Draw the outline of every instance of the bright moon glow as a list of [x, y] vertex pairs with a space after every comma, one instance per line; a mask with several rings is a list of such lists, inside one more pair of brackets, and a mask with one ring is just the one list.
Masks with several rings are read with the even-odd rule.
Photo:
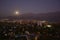
[[19, 12], [17, 10], [15, 14], [18, 15], [19, 15]]

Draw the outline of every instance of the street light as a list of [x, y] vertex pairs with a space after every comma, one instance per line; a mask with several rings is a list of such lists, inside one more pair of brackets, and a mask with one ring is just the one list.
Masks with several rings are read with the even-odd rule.
[[47, 25], [47, 27], [53, 27], [51, 25]]

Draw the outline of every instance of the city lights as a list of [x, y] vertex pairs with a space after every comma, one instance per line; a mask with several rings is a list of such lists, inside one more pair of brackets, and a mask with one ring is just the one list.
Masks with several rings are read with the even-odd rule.
[[42, 23], [45, 23], [47, 21], [42, 21]]
[[47, 25], [47, 27], [53, 27], [51, 25]]

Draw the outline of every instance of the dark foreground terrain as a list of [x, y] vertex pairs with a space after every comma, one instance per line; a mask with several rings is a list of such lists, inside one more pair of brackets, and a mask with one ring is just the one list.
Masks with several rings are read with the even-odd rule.
[[60, 24], [58, 23], [54, 23], [50, 24], [53, 26], [49, 27], [48, 27], [43, 24], [42, 25], [42, 26], [36, 24], [36, 23], [22, 24], [21, 24], [17, 22], [12, 23], [14, 22], [0, 22], [0, 40], [59, 40], [60, 38]]

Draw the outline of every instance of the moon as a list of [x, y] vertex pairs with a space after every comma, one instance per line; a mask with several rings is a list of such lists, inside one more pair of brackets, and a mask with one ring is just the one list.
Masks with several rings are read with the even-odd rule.
[[19, 15], [19, 12], [17, 11], [14, 13], [17, 15]]

